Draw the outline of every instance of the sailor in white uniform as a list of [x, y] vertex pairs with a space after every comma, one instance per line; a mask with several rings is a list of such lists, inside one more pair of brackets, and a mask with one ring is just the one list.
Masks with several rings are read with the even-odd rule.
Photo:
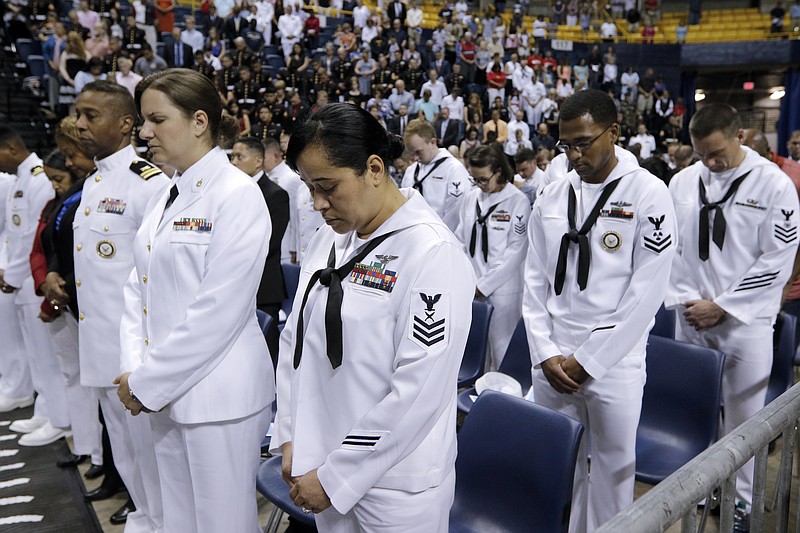
[[292, 252], [297, 264], [302, 264], [312, 239], [319, 228], [324, 224], [324, 220], [319, 212], [314, 209], [312, 196], [309, 190], [306, 186], [302, 185], [297, 188], [295, 203], [292, 207], [290, 218], [290, 227], [293, 226], [293, 232], [295, 236], [295, 243]]
[[404, 133], [405, 143], [415, 162], [406, 169], [401, 185], [404, 189], [410, 187], [417, 190], [451, 230], [455, 231], [458, 224], [459, 209], [465, 195], [473, 186], [465, 166], [446, 149], [437, 147], [434, 126], [423, 120], [417, 119], [410, 122]]
[[[0, 359], [0, 412], [5, 412], [29, 406], [34, 403], [33, 388], [16, 310], [13, 293], [0, 293], [0, 336], [3, 340], [3, 355]], [[16, 176], [0, 171], [0, 259], [6, 257], [5, 247], [7, 238], [5, 224], [6, 199], [16, 180]], [[0, 268], [5, 268], [1, 262]]]
[[287, 192], [289, 196], [290, 214], [290, 220], [281, 242], [281, 263], [297, 263], [296, 257], [291, 253], [294, 251], [298, 226], [294, 216], [294, 212], [291, 208], [296, 202], [297, 193], [302, 185], [300, 178], [285, 162], [279, 143], [270, 137], [263, 141], [264, 147], [264, 171], [268, 178]]
[[86, 152], [95, 157], [96, 170], [86, 178], [80, 202], [73, 223], [75, 280], [79, 308], [78, 333], [81, 384], [96, 389], [109, 436], [115, 465], [129, 493], [135, 512], [129, 503], [126, 529], [132, 531], [158, 531], [161, 527], [161, 502], [157, 494], [160, 484], [156, 470], [151, 430], [146, 420], [128, 417], [118, 399], [113, 381], [120, 371], [119, 325], [124, 309], [122, 288], [133, 267], [133, 240], [143, 220], [147, 203], [167, 189], [168, 181], [159, 169], [139, 157], [130, 143], [130, 133], [137, 117], [134, 102], [127, 90], [111, 82], [102, 81], [88, 84], [79, 96], [76, 105], [78, 119], [77, 124]]
[[[273, 450], [283, 452], [283, 473], [295, 504], [316, 515], [316, 525], [321, 532], [365, 532], [445, 533], [454, 492], [456, 378], [469, 329], [475, 277], [459, 242], [414, 189], [398, 189], [388, 174], [388, 163], [403, 152], [401, 138], [389, 135], [367, 111], [347, 104], [329, 104], [316, 113], [292, 137], [286, 159], [297, 166], [327, 224], [318, 231], [305, 258], [293, 312], [283, 332], [278, 372], [278, 409], [272, 441]], [[346, 147], [336, 146], [342, 135], [349, 140]]]
[[[56, 195], [44, 171], [42, 160], [34, 153], [28, 151], [18, 133], [8, 126], [3, 124], [0, 128], [0, 172], [15, 174], [16, 178], [5, 199], [5, 231], [4, 254], [0, 261], [0, 290], [7, 294], [13, 294], [25, 354], [34, 388], [38, 394], [33, 419], [13, 423], [10, 429], [26, 434], [19, 438], [19, 444], [37, 446], [51, 443], [67, 434], [70, 424], [69, 414], [66, 405], [66, 390], [60, 367], [51, 345], [47, 326], [38, 318], [42, 299], [35, 292], [31, 270], [30, 258], [39, 218], [44, 207]], [[15, 332], [11, 338], [13, 343]]]
[[223, 109], [212, 83], [200, 73], [186, 69], [171, 69], [145, 79], [139, 106], [144, 121], [140, 134], [152, 152], [155, 163], [165, 162], [177, 170], [170, 190], [152, 199], [133, 246], [134, 267], [124, 287], [124, 313], [120, 328], [122, 373], [116, 380], [118, 397], [135, 418], [148, 421], [152, 427], [161, 489], [164, 532], [220, 533], [224, 531], [256, 533], [259, 529], [255, 490], [260, 444], [269, 424], [269, 408], [274, 396], [274, 374], [266, 343], [255, 316], [256, 296], [267, 254], [271, 225], [264, 197], [255, 181], [232, 165], [216, 143]]
[[[772, 364], [773, 324], [780, 307], [783, 288], [790, 276], [798, 244], [797, 234], [800, 209], [796, 192], [791, 181], [777, 166], [741, 144], [744, 132], [738, 113], [727, 105], [714, 104], [705, 107], [692, 118], [689, 128], [693, 146], [701, 160], [673, 176], [669, 189], [674, 200], [680, 239], [665, 305], [679, 311], [676, 338], [723, 351], [726, 355], [723, 378], [724, 432], [728, 433], [763, 407]], [[736, 484], [737, 500], [745, 503], [748, 511], [752, 500], [753, 462], [738, 471]]]
[[[535, 401], [581, 420], [586, 430], [578, 455], [569, 530], [576, 533], [594, 530], [632, 502], [635, 467], [635, 440], [645, 379], [645, 345], [655, 315], [664, 298], [674, 250], [674, 212], [667, 188], [662, 182], [636, 165], [615, 156], [613, 146], [619, 133], [614, 102], [602, 91], [587, 90], [577, 93], [563, 102], [560, 118], [560, 147], [568, 156], [573, 168], [566, 177], [547, 186], [535, 203], [530, 219], [523, 308], [533, 366]], [[591, 454], [591, 476], [587, 470]]]
[[469, 153], [467, 162], [470, 173], [477, 186], [468, 193], [461, 207], [460, 220], [456, 235], [464, 244], [477, 278], [475, 298], [484, 299], [494, 307], [489, 327], [489, 347], [486, 368], [488, 372], [498, 370], [515, 328], [522, 314], [523, 266], [527, 247], [527, 225], [531, 209], [528, 197], [510, 182], [512, 171], [505, 156], [499, 146], [485, 145], [476, 148]]
[[514, 177], [513, 183], [528, 197], [531, 207], [544, 183], [544, 172], [537, 166], [536, 153], [530, 149], [522, 149], [515, 155], [514, 160], [517, 172]]

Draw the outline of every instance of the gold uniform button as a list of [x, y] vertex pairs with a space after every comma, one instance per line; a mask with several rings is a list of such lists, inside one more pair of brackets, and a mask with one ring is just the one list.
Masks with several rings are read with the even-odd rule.
[[76, 247], [77, 251], [81, 251], [83, 247], [82, 248], [82, 244], [78, 244]]
[[147, 275], [143, 275], [142, 279], [143, 283], [147, 283], [148, 277]]
[[144, 342], [146, 346], [149, 346], [149, 338], [145, 338]]
[[100, 182], [102, 179], [103, 178], [99, 175], [95, 177], [95, 181], [98, 182]]
[[143, 314], [146, 315], [147, 315], [147, 307], [145, 307], [147, 306], [143, 307]]
[[86, 208], [84, 212], [85, 216], [88, 216], [90, 213], [90, 209], [88, 208]]
[[148, 242], [147, 247], [148, 253], [151, 249], [151, 244], [149, 243]]
[[104, 231], [107, 232], [109, 231], [109, 227], [108, 226], [104, 226]]
[[80, 280], [76, 280], [76, 286], [79, 287], [81, 286], [81, 282]]
[[79, 319], [84, 321], [85, 317], [84, 313], [80, 313], [79, 315]]

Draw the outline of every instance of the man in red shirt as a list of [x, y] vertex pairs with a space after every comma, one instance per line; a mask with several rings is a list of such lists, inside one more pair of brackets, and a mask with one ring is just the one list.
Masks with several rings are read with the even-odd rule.
[[465, 32], [462, 39], [459, 43], [458, 50], [458, 61], [462, 66], [462, 72], [468, 83], [474, 83], [475, 77], [476, 66], [475, 62], [476, 58], [476, 46], [471, 32]]

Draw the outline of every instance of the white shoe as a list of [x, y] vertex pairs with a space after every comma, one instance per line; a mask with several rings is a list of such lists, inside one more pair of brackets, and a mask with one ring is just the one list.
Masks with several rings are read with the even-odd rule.
[[39, 416], [35, 416], [29, 419], [16, 420], [9, 426], [9, 430], [20, 433], [30, 433], [50, 422], [46, 417]]
[[17, 398], [13, 398], [2, 396], [0, 396], [0, 412], [7, 412], [11, 411], [15, 409], [27, 407], [34, 404], [34, 395], [25, 397]]
[[21, 436], [17, 443], [22, 446], [43, 446], [54, 442], [63, 437], [70, 436], [71, 432], [69, 429], [55, 428], [47, 421], [44, 425], [34, 431]]

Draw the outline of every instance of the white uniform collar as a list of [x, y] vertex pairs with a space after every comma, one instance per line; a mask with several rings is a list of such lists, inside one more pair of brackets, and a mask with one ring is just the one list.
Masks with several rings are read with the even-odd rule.
[[128, 167], [130, 164], [138, 159], [135, 149], [129, 144], [116, 152], [102, 159], [95, 158], [95, 162], [98, 172], [105, 173], [113, 170], [122, 166]]
[[478, 199], [481, 204], [486, 205], [490, 204], [493, 205], [498, 204], [510, 197], [514, 194], [513, 189], [517, 187], [511, 183], [506, 183], [504, 187], [499, 191], [491, 193], [486, 193], [479, 189], [478, 190]]
[[182, 174], [176, 173], [172, 180], [178, 187], [179, 192], [182, 193], [190, 189], [194, 192], [199, 192], [216, 173], [218, 168], [225, 164], [230, 164], [228, 158], [222, 149], [217, 146], [208, 151], [204, 156], [191, 166]]
[[38, 165], [43, 165], [41, 160], [36, 153], [32, 152], [18, 165], [17, 172], [17, 176], [26, 176], [32, 174], [32, 169]]
[[[615, 145], [615, 152], [618, 162], [604, 181], [603, 186], [618, 178], [641, 169], [635, 156], [626, 150]], [[577, 190], [581, 188], [581, 180], [576, 171], [572, 169], [567, 175], [567, 177], [574, 188]], [[620, 153], [624, 153], [630, 156], [623, 155]]]
[[[763, 157], [753, 150], [746, 146], [741, 146], [741, 149], [745, 152], [745, 156], [741, 163], [736, 167], [733, 172], [727, 171], [719, 174], [713, 173], [709, 170], [705, 166], [701, 167], [701, 178], [706, 186], [708, 186], [712, 178], [723, 185], [737, 179], [747, 172], [748, 172], [759, 166], [764, 166], [772, 162]], [[701, 161], [695, 164], [703, 165]]]

